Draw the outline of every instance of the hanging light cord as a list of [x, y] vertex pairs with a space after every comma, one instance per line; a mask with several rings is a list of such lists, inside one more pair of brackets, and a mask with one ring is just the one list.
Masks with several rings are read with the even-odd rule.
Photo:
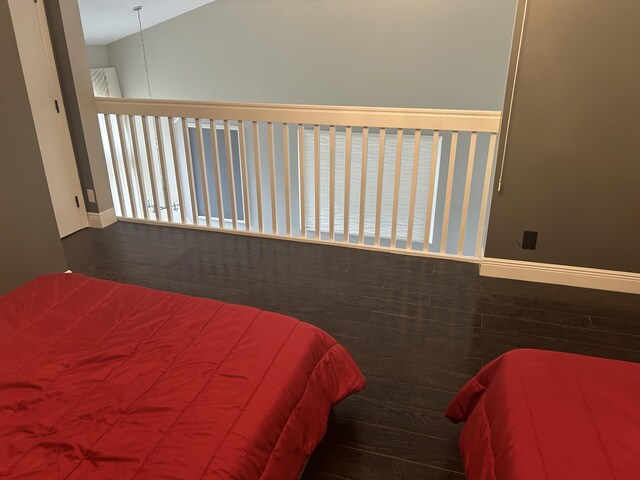
[[142, 49], [144, 61], [146, 78], [149, 98], [152, 98], [151, 92], [149, 72], [147, 60], [145, 44], [140, 12], [143, 6], [136, 6], [133, 10], [137, 13]]
[[[132, 9], [137, 13], [142, 48], [144, 60], [145, 69], [149, 98], [152, 98], [151, 92], [149, 71], [148, 66], [143, 32], [140, 12], [143, 6], [137, 6]], [[162, 206], [160, 205], [151, 204], [150, 199], [147, 199], [147, 205], [155, 214], [157, 219], [161, 221], [161, 211], [166, 210], [167, 214], [167, 218], [169, 218], [169, 208], [173, 208], [174, 211], [178, 210], [176, 204]], [[161, 161], [159, 141], [159, 136], [163, 134], [156, 129], [154, 137], [156, 156], [154, 160]], [[165, 178], [160, 174], [160, 187], [163, 197], [168, 200], [169, 192], [165, 192]], [[145, 117], [143, 116], [141, 121], [145, 122]], [[150, 121], [147, 117], [146, 122]]]

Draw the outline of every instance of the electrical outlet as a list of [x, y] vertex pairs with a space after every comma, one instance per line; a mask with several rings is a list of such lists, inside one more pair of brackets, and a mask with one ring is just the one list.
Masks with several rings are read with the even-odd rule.
[[93, 203], [95, 203], [95, 194], [93, 189], [87, 189], [87, 194], [88, 202]]
[[538, 232], [532, 231], [524, 231], [522, 245], [522, 249], [527, 249], [534, 250], [536, 249], [537, 239]]

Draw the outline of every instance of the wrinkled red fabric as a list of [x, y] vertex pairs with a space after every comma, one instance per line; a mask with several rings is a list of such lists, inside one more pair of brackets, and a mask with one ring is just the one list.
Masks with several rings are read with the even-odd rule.
[[365, 386], [364, 378], [347, 351], [321, 330], [292, 318], [247, 307], [89, 278], [78, 273], [43, 276], [0, 298], [0, 477], [63, 479], [296, 479], [306, 460], [325, 434], [328, 416], [333, 405]]
[[640, 364], [548, 351], [522, 349], [508, 352], [487, 365], [465, 385], [449, 405], [446, 414], [453, 422], [466, 421], [459, 443], [469, 480], [540, 480], [569, 480], [640, 479]]

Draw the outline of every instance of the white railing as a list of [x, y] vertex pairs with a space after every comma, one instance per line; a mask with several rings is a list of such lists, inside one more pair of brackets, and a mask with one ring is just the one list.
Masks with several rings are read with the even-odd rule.
[[239, 104], [96, 98], [116, 212], [121, 219], [169, 224], [397, 252], [472, 260], [479, 258], [483, 246], [500, 112], [283, 105]]

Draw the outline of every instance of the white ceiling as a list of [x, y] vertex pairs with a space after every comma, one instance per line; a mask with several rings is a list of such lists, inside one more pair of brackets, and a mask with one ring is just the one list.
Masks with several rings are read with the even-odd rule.
[[86, 44], [91, 45], [105, 45], [136, 32], [139, 30], [137, 15], [132, 9], [136, 6], [142, 6], [141, 15], [143, 29], [152, 26], [211, 2], [215, 0], [79, 0], [79, 4]]

